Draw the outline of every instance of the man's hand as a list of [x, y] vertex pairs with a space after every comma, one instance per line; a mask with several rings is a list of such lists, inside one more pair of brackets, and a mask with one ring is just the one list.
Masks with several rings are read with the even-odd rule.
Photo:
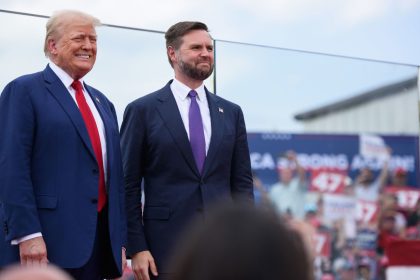
[[126, 250], [123, 246], [122, 251], [122, 273], [121, 277], [116, 278], [112, 278], [115, 280], [119, 279], [123, 279], [124, 275], [124, 271], [127, 265], [126, 254]]
[[122, 248], [122, 273], [124, 273], [124, 271], [127, 265], [126, 253], [126, 249], [124, 248]]
[[131, 266], [134, 273], [135, 277], [136, 280], [150, 280], [149, 273], [149, 268], [150, 270], [154, 276], [158, 275], [157, 269], [153, 258], [150, 252], [151, 251], [142, 251], [137, 253], [132, 257], [132, 259]]
[[45, 266], [48, 264], [47, 253], [46, 245], [42, 237], [36, 237], [19, 243], [20, 259], [22, 265], [29, 266]]

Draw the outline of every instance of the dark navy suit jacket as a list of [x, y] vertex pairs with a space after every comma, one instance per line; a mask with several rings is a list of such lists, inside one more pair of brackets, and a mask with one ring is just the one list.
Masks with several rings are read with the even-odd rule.
[[[168, 263], [177, 239], [191, 218], [203, 218], [209, 207], [217, 201], [237, 199], [253, 203], [253, 188], [247, 137], [243, 114], [239, 106], [206, 91], [210, 112], [212, 133], [208, 152], [206, 157], [202, 174], [200, 174], [196, 166], [189, 140], [174, 97], [169, 82], [164, 88], [136, 100], [127, 106], [121, 130], [121, 144], [125, 176], [128, 225], [128, 252], [132, 254], [145, 250], [150, 250], [156, 262], [159, 272], [171, 272]], [[141, 183], [144, 184], [145, 201], [143, 216], [141, 201]]]
[[[0, 97], [0, 221], [2, 225], [0, 232], [0, 267], [19, 260], [18, 251], [19, 246], [10, 246], [11, 240], [37, 232], [41, 232], [46, 243], [48, 259], [53, 263], [63, 268], [75, 268], [83, 266], [91, 256], [97, 224], [98, 166], [84, 122], [76, 104], [67, 90], [48, 65], [44, 71], [20, 77], [8, 84]], [[107, 184], [109, 229], [113, 256], [117, 265], [121, 268], [121, 247], [126, 243], [126, 226], [123, 179], [118, 128], [114, 107], [104, 95], [92, 87], [85, 85], [101, 116], [105, 127], [107, 148]]]

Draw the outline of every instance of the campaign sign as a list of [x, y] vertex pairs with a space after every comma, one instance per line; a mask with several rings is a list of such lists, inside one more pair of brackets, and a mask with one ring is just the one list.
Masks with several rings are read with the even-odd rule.
[[329, 233], [325, 232], [316, 232], [313, 237], [314, 246], [316, 255], [325, 257], [329, 258], [331, 254], [331, 238]]
[[360, 154], [366, 158], [377, 158], [384, 161], [389, 159], [389, 156], [387, 147], [383, 138], [379, 136], [362, 134], [359, 138], [359, 144]]
[[356, 248], [357, 248], [364, 251], [374, 251], [376, 250], [377, 242], [377, 238], [378, 234], [377, 231], [370, 229], [362, 228], [357, 231], [356, 240]]
[[309, 190], [314, 192], [329, 193], [343, 193], [345, 188], [346, 182], [346, 175], [342, 172], [338, 170], [324, 170], [321, 169], [317, 170], [313, 170], [311, 173], [311, 177]]
[[398, 206], [402, 209], [408, 210], [413, 209], [414, 209], [420, 197], [420, 190], [415, 188], [407, 187], [396, 187], [393, 186], [385, 188], [385, 192], [388, 193], [396, 195], [398, 202]]
[[364, 224], [368, 224], [376, 222], [379, 214], [379, 207], [378, 203], [374, 202], [359, 200], [357, 200], [356, 205], [356, 220]]
[[[382, 151], [375, 153], [371, 141], [368, 148], [365, 136], [362, 142], [359, 134], [348, 135], [330, 134], [295, 134], [273, 133], [248, 133], [248, 141], [252, 168], [254, 172], [268, 189], [278, 181], [277, 169], [285, 158], [288, 151], [294, 151], [297, 156], [297, 161], [307, 172], [308, 189], [309, 188], [311, 176], [310, 172], [315, 172], [319, 170], [335, 170], [348, 175], [351, 180], [355, 179], [361, 168], [369, 167], [377, 177], [383, 166], [384, 160]], [[388, 165], [391, 172], [399, 168], [407, 171], [407, 185], [412, 186], [419, 186], [419, 144], [417, 135], [407, 136], [375, 135], [381, 138], [384, 146], [389, 147], [391, 152]], [[322, 182], [320, 188], [331, 188], [329, 184], [322, 184], [330, 180], [335, 180], [334, 176], [324, 174], [318, 179]]]
[[333, 221], [343, 219], [354, 219], [355, 215], [355, 211], [356, 201], [353, 197], [341, 195], [333, 194], [323, 194], [323, 205], [324, 209], [323, 213], [325, 221]]

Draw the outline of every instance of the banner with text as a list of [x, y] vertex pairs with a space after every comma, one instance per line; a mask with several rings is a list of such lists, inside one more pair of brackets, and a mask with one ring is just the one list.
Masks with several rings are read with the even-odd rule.
[[384, 160], [387, 160], [391, 175], [394, 170], [404, 170], [407, 174], [407, 186], [419, 188], [419, 149], [418, 136], [363, 135], [303, 134], [257, 133], [248, 133], [248, 138], [252, 168], [254, 172], [267, 188], [278, 181], [277, 169], [286, 158], [288, 150], [296, 152], [298, 163], [307, 171], [308, 189], [330, 193], [342, 193], [347, 181], [354, 180], [361, 168], [368, 167], [377, 175], [383, 166]]

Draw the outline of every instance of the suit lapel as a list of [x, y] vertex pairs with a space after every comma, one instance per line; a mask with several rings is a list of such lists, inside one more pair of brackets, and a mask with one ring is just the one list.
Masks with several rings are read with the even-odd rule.
[[105, 131], [105, 135], [107, 142], [111, 139], [111, 136], [109, 130], [109, 126], [112, 125], [113, 120], [111, 119], [109, 114], [107, 112], [104, 107], [104, 105], [107, 101], [102, 99], [91, 87], [85, 84], [85, 87], [93, 102], [100, 115], [104, 125]]
[[65, 87], [60, 80], [54, 73], [48, 65], [44, 71], [44, 75], [46, 86], [48, 90], [55, 98], [63, 109], [67, 114], [74, 125], [85, 146], [86, 146], [90, 153], [92, 157], [96, 160], [94, 153], [88, 134], [84, 121], [77, 106]]
[[[112, 136], [111, 132], [113, 120], [107, 112], [104, 105], [107, 101], [102, 98], [89, 86], [85, 84], [85, 87], [93, 102], [102, 120], [104, 126], [106, 143], [107, 166], [106, 164], [108, 178], [111, 173], [110, 171], [111, 165], [113, 162], [113, 155], [112, 151], [113, 151], [112, 147], [113, 145], [112, 140]], [[107, 191], [109, 186], [106, 184]]]
[[158, 93], [157, 99], [158, 97], [159, 103], [157, 109], [178, 148], [179, 148], [186, 161], [193, 171], [199, 176], [200, 175], [195, 162], [189, 140], [178, 108], [175, 99], [171, 90], [170, 89], [170, 82]]
[[212, 166], [212, 162], [215, 158], [221, 142], [223, 138], [224, 128], [224, 116], [223, 109], [218, 103], [217, 97], [206, 89], [206, 95], [208, 102], [210, 112], [211, 122], [211, 138], [209, 148], [204, 165], [203, 172], [203, 177], [208, 171], [208, 167]]

